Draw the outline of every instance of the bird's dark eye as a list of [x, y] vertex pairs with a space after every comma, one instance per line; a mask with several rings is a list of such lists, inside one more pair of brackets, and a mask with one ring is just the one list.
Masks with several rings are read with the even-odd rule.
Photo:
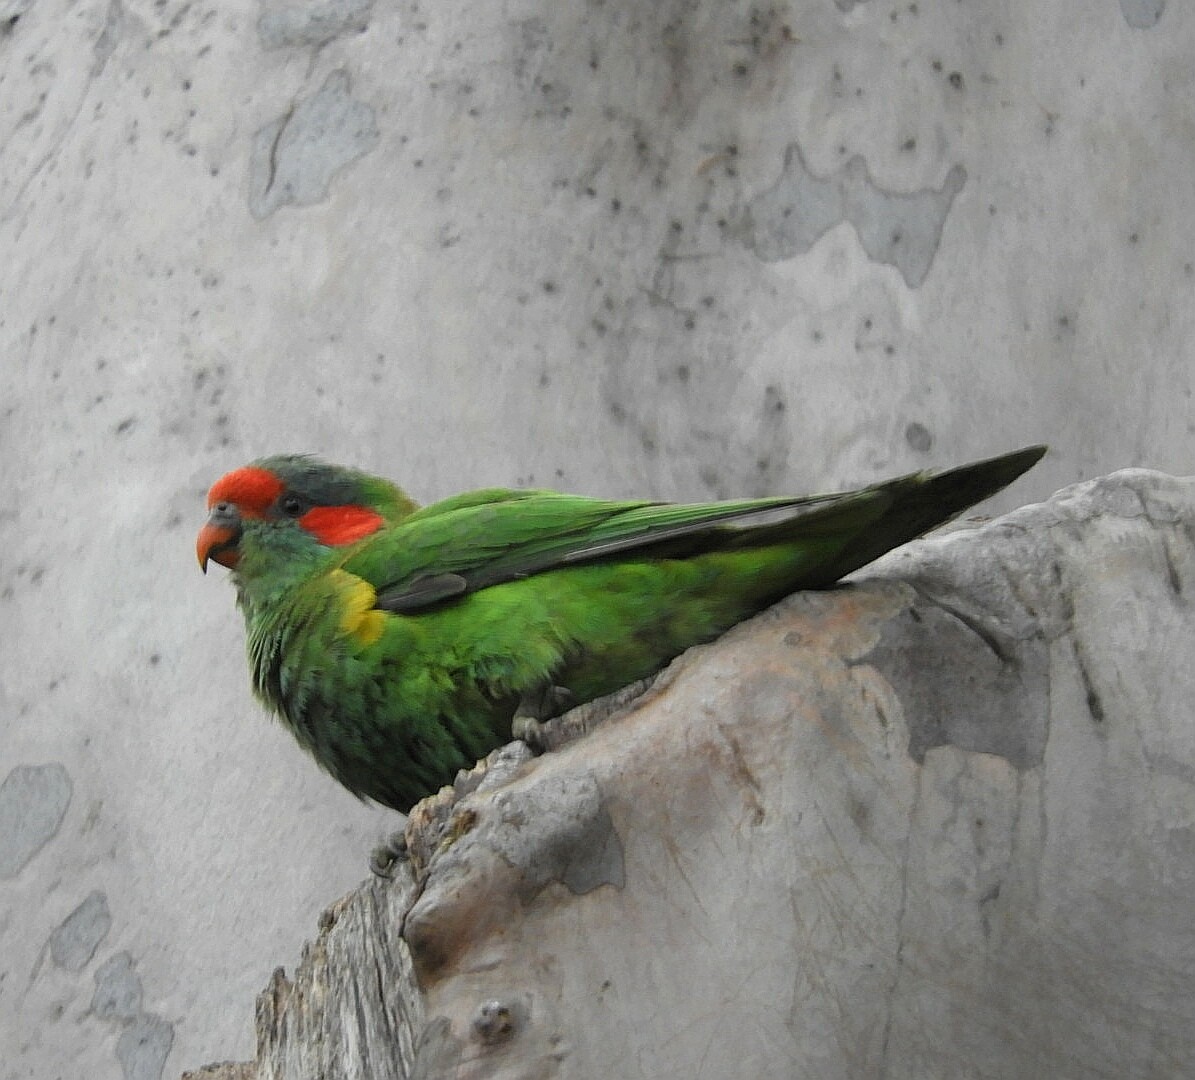
[[279, 500], [279, 508], [283, 514], [289, 517], [296, 518], [300, 516], [305, 512], [306, 506], [304, 500], [297, 495], [288, 493], [281, 496]]

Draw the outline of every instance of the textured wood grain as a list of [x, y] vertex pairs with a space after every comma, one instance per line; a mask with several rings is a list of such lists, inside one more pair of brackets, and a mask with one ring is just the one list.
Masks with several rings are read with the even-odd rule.
[[[256, 1003], [257, 1058], [254, 1065], [218, 1066], [210, 1080], [279, 1080], [302, 1077], [329, 1080], [404, 1080], [411, 1075], [416, 1040], [423, 1025], [422, 1000], [414, 984], [409, 953], [400, 936], [401, 921], [414, 886], [409, 876], [388, 882], [369, 882], [325, 911], [316, 940], [307, 946], [291, 979], [279, 968]], [[197, 1080], [210, 1074], [193, 1074]]]

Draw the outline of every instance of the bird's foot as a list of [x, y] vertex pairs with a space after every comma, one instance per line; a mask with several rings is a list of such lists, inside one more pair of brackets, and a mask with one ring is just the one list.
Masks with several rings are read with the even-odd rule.
[[405, 831], [399, 831], [392, 834], [382, 843], [372, 849], [369, 860], [369, 868], [378, 877], [388, 880], [393, 879], [395, 865], [410, 859]]
[[512, 735], [514, 739], [522, 741], [536, 753], [542, 753], [546, 748], [543, 731], [545, 723], [537, 718], [522, 714], [516, 713], [512, 721]]
[[512, 736], [528, 745], [534, 752], [541, 753], [548, 748], [545, 736], [545, 722], [568, 710], [575, 702], [575, 697], [567, 688], [549, 684], [523, 694], [512, 720]]

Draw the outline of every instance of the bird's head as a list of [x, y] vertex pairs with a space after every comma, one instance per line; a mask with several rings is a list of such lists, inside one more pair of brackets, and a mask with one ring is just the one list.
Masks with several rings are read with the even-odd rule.
[[330, 548], [352, 544], [372, 534], [389, 521], [396, 521], [416, 510], [416, 504], [391, 483], [359, 471], [332, 465], [307, 456], [289, 455], [262, 459], [224, 475], [211, 488], [207, 496], [208, 518], [197, 537], [197, 557], [205, 573], [209, 559], [233, 570], [239, 566], [246, 537], [273, 537], [278, 540]]

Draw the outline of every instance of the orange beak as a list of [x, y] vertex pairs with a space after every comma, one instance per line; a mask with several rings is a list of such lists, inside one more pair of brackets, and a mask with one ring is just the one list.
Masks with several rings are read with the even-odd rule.
[[239, 559], [239, 551], [237, 546], [240, 536], [239, 522], [228, 523], [226, 519], [215, 521], [210, 519], [201, 529], [198, 535], [196, 546], [197, 557], [202, 571], [206, 573], [208, 560], [214, 561], [230, 569], [235, 568]]

